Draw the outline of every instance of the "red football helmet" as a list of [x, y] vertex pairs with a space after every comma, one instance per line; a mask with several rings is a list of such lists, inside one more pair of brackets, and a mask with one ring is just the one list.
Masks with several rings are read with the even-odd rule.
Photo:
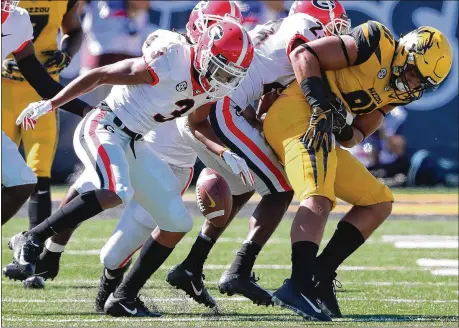
[[351, 22], [344, 8], [340, 2], [336, 0], [325, 1], [315, 0], [310, 0], [306, 1], [295, 1], [292, 5], [289, 12], [289, 16], [299, 13], [305, 13], [319, 20], [324, 27], [325, 35], [340, 35], [349, 33], [351, 29]]
[[242, 21], [242, 15], [239, 6], [233, 1], [223, 0], [225, 1], [200, 1], [193, 9], [186, 27], [187, 35], [190, 40], [195, 44], [204, 30], [208, 27], [216, 22], [221, 21], [227, 15], [240, 22]]
[[19, 3], [19, 1], [5, 0], [1, 0], [1, 9], [3, 12], [7, 12], [9, 13], [14, 12]]
[[210, 26], [205, 31], [198, 40], [194, 61], [194, 67], [199, 73], [199, 83], [208, 95], [214, 99], [223, 98], [236, 89], [244, 77], [252, 61], [254, 53], [254, 49], [250, 37], [245, 29], [237, 21], [226, 18], [225, 19]]

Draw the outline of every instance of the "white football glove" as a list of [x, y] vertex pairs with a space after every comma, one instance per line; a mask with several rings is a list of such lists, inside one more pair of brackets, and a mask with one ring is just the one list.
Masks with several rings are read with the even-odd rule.
[[225, 162], [231, 169], [235, 175], [239, 175], [241, 178], [244, 185], [254, 186], [255, 180], [245, 160], [234, 153], [228, 149], [221, 153], [221, 157]]
[[38, 118], [52, 111], [53, 111], [53, 106], [50, 100], [42, 101], [31, 103], [24, 109], [18, 117], [16, 121], [16, 125], [22, 125], [23, 129], [28, 130], [26, 129], [30, 128], [34, 129], [36, 122]]

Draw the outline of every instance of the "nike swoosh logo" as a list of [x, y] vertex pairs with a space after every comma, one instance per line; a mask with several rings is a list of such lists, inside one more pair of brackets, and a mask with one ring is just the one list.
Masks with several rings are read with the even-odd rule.
[[300, 294], [308, 303], [313, 309], [316, 313], [321, 313], [322, 311], [318, 308], [307, 298], [302, 294], [300, 292]]
[[136, 315], [137, 313], [137, 308], [136, 308], [133, 310], [130, 309], [126, 307], [121, 303], [119, 303], [126, 311], [132, 315]]
[[2, 38], [8, 36], [12, 35], [10, 34], [2, 34], [4, 33], [1, 34]]
[[205, 188], [204, 190], [208, 197], [210, 201], [210, 205], [209, 206], [210, 208], [214, 208], [216, 205], [215, 201], [214, 200], [209, 194]]
[[198, 296], [200, 296], [202, 293], [202, 289], [198, 291], [195, 287], [192, 281], [191, 283], [194, 293]]

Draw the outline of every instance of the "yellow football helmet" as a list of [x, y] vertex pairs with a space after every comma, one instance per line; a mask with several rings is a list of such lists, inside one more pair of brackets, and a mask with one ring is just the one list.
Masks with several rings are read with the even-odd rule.
[[[391, 84], [398, 99], [404, 101], [411, 101], [419, 99], [422, 95], [424, 90], [431, 88], [435, 90], [446, 77], [451, 70], [453, 54], [452, 48], [444, 34], [435, 28], [426, 26], [422, 26], [402, 37], [399, 41], [396, 49], [392, 66]], [[419, 86], [413, 89], [408, 85], [405, 74], [410, 69], [414, 69], [418, 76], [420, 82]]]

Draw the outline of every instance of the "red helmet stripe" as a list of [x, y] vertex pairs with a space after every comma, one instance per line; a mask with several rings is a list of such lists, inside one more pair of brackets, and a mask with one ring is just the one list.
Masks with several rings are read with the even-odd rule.
[[248, 34], [243, 30], [243, 27], [241, 27], [240, 31], [241, 31], [243, 38], [243, 46], [239, 57], [236, 63], [235, 62], [236, 66], [240, 66], [244, 59], [247, 53], [248, 48], [249, 44]]

